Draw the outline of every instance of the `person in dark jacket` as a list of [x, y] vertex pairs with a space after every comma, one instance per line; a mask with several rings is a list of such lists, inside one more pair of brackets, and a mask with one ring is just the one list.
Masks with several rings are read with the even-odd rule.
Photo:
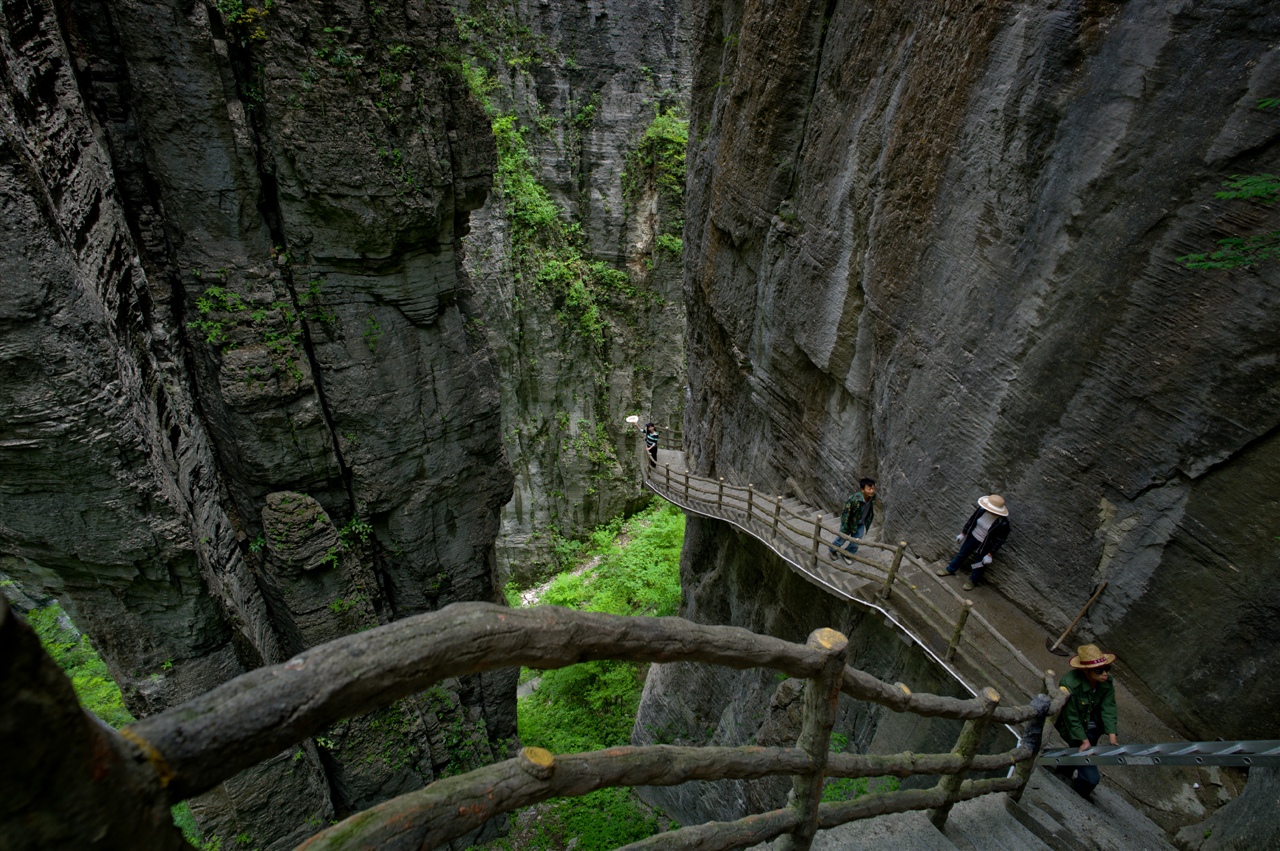
[[645, 447], [650, 457], [650, 467], [656, 467], [658, 459], [659, 437], [657, 426], [652, 422], [648, 422], [644, 428], [644, 433]]
[[[1108, 736], [1110, 745], [1118, 746], [1115, 688], [1110, 676], [1110, 669], [1116, 658], [1115, 654], [1104, 653], [1094, 644], [1079, 646], [1077, 654], [1070, 659], [1071, 670], [1058, 683], [1069, 692], [1069, 696], [1054, 725], [1069, 746], [1076, 747], [1083, 752], [1097, 745], [1103, 735]], [[1070, 783], [1079, 794], [1088, 799], [1100, 781], [1100, 773], [1095, 765], [1083, 766], [1066, 766], [1053, 769], [1057, 774]]]
[[833, 548], [829, 548], [830, 557], [833, 561], [838, 557], [837, 548], [843, 547], [850, 553], [856, 553], [859, 547], [854, 540], [862, 538], [874, 519], [875, 479], [863, 478], [859, 480], [859, 490], [847, 499], [842, 512], [840, 530], [843, 535], [837, 535], [833, 541]]
[[967, 558], [974, 558], [969, 580], [964, 583], [963, 590], [971, 590], [978, 584], [982, 583], [985, 568], [992, 563], [993, 557], [1007, 539], [1010, 529], [1009, 514], [1002, 496], [994, 494], [978, 498], [978, 508], [970, 517], [956, 539], [962, 545], [947, 567], [936, 572], [940, 576], [953, 576]]

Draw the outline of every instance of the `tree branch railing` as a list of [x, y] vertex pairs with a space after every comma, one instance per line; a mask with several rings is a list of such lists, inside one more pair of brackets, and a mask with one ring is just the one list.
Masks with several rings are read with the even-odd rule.
[[[685, 469], [673, 470], [668, 463], [654, 468], [642, 465], [646, 486], [665, 499], [689, 511], [732, 523], [755, 537], [805, 575], [838, 596], [878, 609], [892, 618], [976, 695], [981, 681], [999, 684], [1020, 699], [1028, 699], [1039, 691], [1041, 671], [964, 598], [937, 575], [923, 559], [911, 552], [906, 542], [891, 544], [859, 539], [858, 548], [883, 554], [882, 560], [839, 549], [839, 559], [829, 559], [835, 537], [849, 538], [839, 532], [837, 518], [825, 518], [810, 507], [756, 490], [753, 484], [742, 486], [698, 476]], [[901, 578], [900, 569], [904, 563], [918, 571], [936, 594], [931, 595]], [[946, 609], [931, 598], [936, 595], [946, 601]]]
[[[517, 757], [442, 780], [359, 813], [309, 839], [300, 849], [431, 848], [466, 834], [494, 816], [556, 796], [581, 795], [601, 788], [792, 775], [796, 794], [790, 807], [722, 825], [703, 825], [667, 833], [627, 848], [740, 848], [786, 834], [793, 849], [807, 849], [816, 830], [883, 813], [942, 808], [975, 795], [1019, 790], [1030, 772], [1016, 769], [1034, 760], [1035, 748], [1020, 746], [999, 754], [973, 755], [972, 730], [993, 721], [1041, 730], [1047, 715], [1061, 707], [1065, 692], [1021, 706], [1003, 707], [990, 695], [970, 700], [914, 693], [845, 664], [846, 638], [833, 630], [816, 630], [804, 646], [734, 627], [697, 624], [683, 619], [614, 616], [550, 607], [516, 610], [486, 603], [456, 603], [436, 612], [415, 616], [309, 649], [286, 662], [247, 673], [185, 703], [116, 731], [98, 729], [134, 782], [119, 784], [135, 800], [142, 788], [156, 811], [198, 794], [346, 718], [372, 711], [448, 678], [519, 665], [548, 670], [598, 658], [648, 662], [702, 662], [739, 669], [768, 667], [808, 681], [802, 732], [796, 747], [621, 747], [598, 752], [557, 756], [538, 748], [524, 748]], [[971, 721], [952, 753], [876, 755], [827, 753], [839, 693], [917, 715]], [[935, 789], [884, 792], [850, 803], [818, 803], [825, 778], [940, 775]], [[0, 595], [0, 651], [10, 655], [13, 634], [26, 656], [40, 655], [52, 667], [28, 627], [16, 625]], [[1008, 776], [994, 780], [962, 780], [963, 773], [1007, 771]], [[0, 677], [0, 694], [14, 686]], [[56, 813], [57, 801], [43, 803]]]

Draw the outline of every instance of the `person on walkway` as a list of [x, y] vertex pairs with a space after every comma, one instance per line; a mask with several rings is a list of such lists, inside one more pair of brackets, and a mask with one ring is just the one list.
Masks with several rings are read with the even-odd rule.
[[[1110, 669], [1116, 658], [1115, 654], [1103, 653], [1095, 644], [1081, 646], [1068, 663], [1074, 669], [1062, 677], [1059, 684], [1069, 692], [1069, 696], [1054, 725], [1067, 744], [1083, 752], [1097, 745], [1103, 735], [1107, 735], [1112, 746], [1118, 745], [1115, 688], [1110, 676]], [[1087, 800], [1100, 781], [1100, 774], [1096, 765], [1058, 767], [1053, 770], [1072, 786], [1082, 796]]]
[[650, 457], [650, 466], [656, 468], [658, 459], [658, 452], [659, 436], [657, 427], [652, 421], [645, 424], [644, 433], [645, 447]]
[[970, 557], [974, 559], [969, 580], [964, 583], [963, 590], [971, 590], [982, 582], [985, 568], [992, 563], [993, 557], [1007, 539], [1010, 529], [1009, 514], [1002, 496], [994, 494], [978, 498], [978, 508], [970, 517], [956, 539], [962, 545], [947, 567], [936, 572], [940, 576], [953, 576], [966, 559]]
[[846, 500], [841, 517], [840, 535], [835, 536], [833, 543], [834, 548], [829, 548], [830, 557], [833, 561], [839, 556], [837, 549], [843, 547], [850, 553], [856, 553], [859, 547], [854, 540], [862, 538], [874, 519], [875, 480], [863, 477], [859, 482], [859, 489]]

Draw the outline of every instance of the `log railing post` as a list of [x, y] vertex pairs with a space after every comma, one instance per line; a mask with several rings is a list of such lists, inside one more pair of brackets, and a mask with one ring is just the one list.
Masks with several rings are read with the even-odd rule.
[[1047, 669], [1044, 679], [1046, 690], [1045, 694], [1037, 695], [1032, 699], [1031, 704], [1036, 713], [1034, 717], [1028, 720], [1021, 735], [1021, 746], [1027, 749], [1030, 753], [1029, 757], [1016, 765], [1015, 772], [1018, 784], [1016, 789], [1008, 793], [1009, 798], [1016, 803], [1020, 800], [1034, 769], [1037, 758], [1043, 746], [1046, 723], [1051, 706], [1051, 696], [1053, 692], [1053, 671]]
[[823, 515], [819, 514], [815, 520], [814, 529], [812, 537], [812, 545], [813, 567], [817, 568], [819, 561], [819, 543], [821, 536], [821, 526]]
[[945, 825], [948, 816], [955, 803], [964, 778], [1000, 700], [1000, 696], [993, 688], [987, 687], [980, 693], [979, 698], [983, 704], [984, 714], [980, 717], [966, 721], [952, 752], [961, 756], [963, 769], [956, 774], [943, 776], [935, 787], [944, 794], [944, 802], [939, 808], [928, 810], [928, 815], [933, 825], [941, 831]]
[[825, 628], [816, 630], [808, 637], [807, 647], [825, 656], [823, 668], [815, 678], [806, 682], [804, 697], [804, 717], [796, 745], [808, 754], [810, 761], [809, 771], [793, 777], [791, 805], [801, 819], [799, 826], [778, 843], [778, 851], [808, 851], [818, 827], [818, 811], [821, 800], [830, 745], [831, 731], [836, 719], [849, 642], [841, 633]]
[[904, 552], [907, 545], [905, 541], [901, 541], [895, 550], [893, 558], [885, 581], [879, 594], [881, 599], [886, 600], [890, 598], [892, 591], [892, 587], [899, 570]]
[[723, 506], [724, 482], [724, 477], [719, 477], [717, 496], [717, 509], [723, 511]]
[[746, 519], [749, 524], [752, 519], [754, 496], [754, 485], [749, 483], [747, 487], [747, 500]]
[[683, 496], [686, 503], [688, 503], [689, 497], [689, 470], [686, 468], [683, 475]]
[[665, 494], [669, 495], [671, 486], [670, 483], [670, 471], [669, 464], [663, 464], [664, 480], [664, 486]]
[[956, 625], [944, 658], [948, 661], [952, 660], [958, 648], [963, 630], [973, 606], [973, 602], [967, 599], [963, 601], [963, 607], [957, 619]]
[[771, 540], [776, 540], [781, 506], [782, 496], [776, 496], [774, 503], [774, 508], [772, 516], [771, 535]]

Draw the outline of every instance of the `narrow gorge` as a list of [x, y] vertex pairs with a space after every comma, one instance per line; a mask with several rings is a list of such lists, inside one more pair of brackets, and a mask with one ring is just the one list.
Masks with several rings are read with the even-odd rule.
[[[497, 602], [554, 574], [573, 541], [648, 504], [633, 416], [675, 438], [690, 469], [835, 513], [863, 475], [879, 480], [879, 515], [869, 534], [941, 561], [979, 495], [1004, 495], [1014, 531], [976, 596], [999, 594], [1055, 636], [1104, 580], [1108, 586], [1076, 635], [1120, 654], [1119, 677], [1167, 729], [1194, 740], [1280, 738], [1270, 666], [1280, 657], [1280, 266], [1265, 252], [1200, 269], [1186, 257], [1280, 229], [1273, 178], [1280, 149], [1280, 9], [1232, 0], [954, 3], [474, 0], [378, 2], [99, 0], [0, 0], [0, 587], [19, 612], [58, 601], [103, 657], [133, 716], [144, 718], [326, 642], [466, 601]], [[291, 849], [327, 825], [429, 783], [507, 758], [517, 746], [516, 668], [462, 675], [307, 739], [190, 802], [202, 832]], [[689, 515], [681, 561], [682, 618], [799, 641], [821, 626], [849, 636], [852, 664], [923, 691], [960, 696], [964, 690], [877, 619], [805, 582], [764, 546], [725, 523]], [[678, 664], [649, 667], [632, 743], [763, 745], [795, 739], [799, 692], [767, 673]], [[640, 795], [684, 824], [737, 818], [785, 803], [784, 780], [646, 787]], [[948, 749], [955, 730], [844, 703], [837, 729], [855, 752]], [[1171, 781], [1150, 796], [1167, 832], [1198, 822], [1233, 794]], [[505, 815], [450, 846], [461, 850], [505, 832]], [[1262, 176], [1262, 189], [1219, 197], [1226, 181]], [[0, 788], [18, 801], [21, 775]]]

